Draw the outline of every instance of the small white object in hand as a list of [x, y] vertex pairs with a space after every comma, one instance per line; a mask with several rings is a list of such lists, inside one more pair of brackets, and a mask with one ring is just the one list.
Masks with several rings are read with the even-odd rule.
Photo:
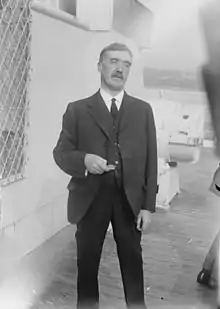
[[113, 232], [112, 226], [111, 223], [110, 223], [107, 231], [112, 234]]

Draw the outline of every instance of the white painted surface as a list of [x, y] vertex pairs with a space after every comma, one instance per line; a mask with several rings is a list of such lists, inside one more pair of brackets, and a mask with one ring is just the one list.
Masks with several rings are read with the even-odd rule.
[[76, 8], [76, 15], [77, 17], [80, 21], [90, 25], [90, 30], [95, 30], [110, 31], [112, 27], [114, 2], [113, 0], [92, 0], [94, 1], [88, 0], [77, 0], [76, 3], [77, 3]]

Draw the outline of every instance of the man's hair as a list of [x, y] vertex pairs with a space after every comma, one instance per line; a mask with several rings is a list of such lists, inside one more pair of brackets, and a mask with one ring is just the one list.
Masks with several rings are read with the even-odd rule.
[[129, 56], [133, 57], [133, 55], [131, 51], [127, 46], [127, 45], [120, 43], [116, 42], [114, 43], [113, 43], [104, 48], [101, 52], [99, 58], [99, 63], [102, 62], [104, 56], [106, 52], [111, 51], [126, 51], [131, 55]]

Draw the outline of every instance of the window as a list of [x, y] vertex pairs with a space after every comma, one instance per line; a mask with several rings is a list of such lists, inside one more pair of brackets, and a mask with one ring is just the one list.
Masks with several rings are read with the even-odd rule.
[[30, 43], [30, 0], [0, 0], [0, 48], [1, 52], [0, 57], [0, 176], [2, 184], [10, 183], [23, 176], [25, 160], [26, 126], [27, 122], [28, 94], [28, 89], [30, 62], [29, 41]]

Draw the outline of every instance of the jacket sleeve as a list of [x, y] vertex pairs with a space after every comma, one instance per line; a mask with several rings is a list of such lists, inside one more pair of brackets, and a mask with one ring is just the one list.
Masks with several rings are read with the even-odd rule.
[[63, 116], [62, 127], [59, 137], [58, 141], [53, 151], [53, 156], [56, 163], [60, 168], [62, 170], [69, 175], [75, 178], [85, 178], [86, 172], [86, 168], [84, 162], [84, 160], [86, 153], [77, 149], [77, 120], [76, 109], [73, 103], [70, 103], [67, 108]]
[[151, 212], [155, 212], [156, 206], [157, 184], [157, 171], [158, 167], [157, 148], [157, 144], [156, 131], [155, 122], [152, 109], [150, 105], [149, 106], [148, 112], [147, 129], [147, 161], [146, 165], [145, 184], [146, 189], [145, 202], [142, 208], [143, 209], [149, 210]]
[[[207, 95], [209, 107], [209, 110], [211, 115], [213, 128], [217, 139], [217, 144], [218, 145], [215, 145], [220, 147], [220, 120], [219, 122], [220, 116], [220, 72], [211, 70], [211, 69], [208, 64], [207, 64], [202, 67], [202, 75], [204, 87]], [[220, 148], [217, 153], [220, 154]]]

